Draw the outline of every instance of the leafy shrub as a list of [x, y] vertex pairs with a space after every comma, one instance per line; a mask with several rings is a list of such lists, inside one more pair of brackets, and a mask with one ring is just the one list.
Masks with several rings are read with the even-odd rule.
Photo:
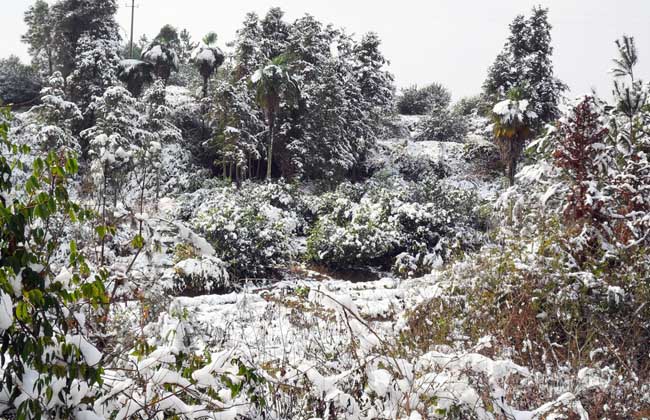
[[451, 102], [451, 94], [444, 86], [434, 83], [423, 88], [419, 88], [415, 85], [403, 90], [401, 95], [397, 98], [397, 104], [398, 112], [403, 115], [424, 115], [428, 114], [437, 108], [447, 108]]
[[[86, 221], [94, 215], [69, 199], [68, 181], [77, 173], [78, 166], [74, 156], [51, 152], [47, 157], [36, 157], [31, 164], [31, 174], [25, 183], [14, 183], [14, 171], [27, 170], [23, 157], [31, 151], [26, 146], [18, 147], [7, 137], [9, 112], [0, 108], [0, 147], [4, 150], [0, 157], [0, 316], [0, 353], [2, 357], [2, 385], [0, 403], [0, 416], [14, 418], [71, 418], [78, 410], [89, 409], [88, 399], [100, 390], [102, 382], [101, 354], [88, 338], [91, 331], [97, 327], [92, 311], [108, 303], [108, 296], [104, 288], [105, 273], [93, 275], [75, 240], [62, 241], [66, 226]], [[63, 268], [54, 263], [54, 255], [66, 255]], [[70, 399], [59, 399], [57, 395], [70, 395]], [[77, 402], [70, 406], [72, 399], [77, 397]]]
[[[474, 228], [476, 220], [475, 206], [476, 202], [471, 194], [457, 190], [450, 190], [433, 181], [414, 183], [394, 177], [385, 181], [371, 180], [359, 186], [344, 184], [335, 192], [324, 196], [317, 211], [319, 218], [309, 237], [307, 258], [312, 261], [325, 264], [334, 268], [343, 268], [368, 265], [389, 268], [395, 264], [395, 258], [399, 256], [396, 270], [408, 277], [440, 264], [456, 250], [471, 248], [480, 242], [480, 236]], [[408, 270], [405, 263], [408, 259]]]
[[234, 279], [254, 278], [273, 274], [278, 267], [288, 262], [296, 255], [295, 236], [305, 225], [304, 218], [293, 209], [304, 208], [296, 198], [295, 190], [285, 184], [260, 184], [247, 183], [239, 190], [231, 186], [214, 190], [198, 192], [203, 202], [193, 216], [192, 222], [194, 226], [214, 247], [218, 255], [228, 266], [228, 271]]
[[471, 141], [465, 144], [463, 152], [463, 156], [465, 160], [476, 165], [478, 169], [490, 175], [503, 173], [502, 172], [504, 168], [500, 155], [498, 147], [492, 142], [491, 142], [480, 139], [477, 141]]
[[421, 122], [419, 127], [420, 133], [415, 140], [422, 141], [462, 142], [464, 142], [468, 131], [468, 126], [466, 121], [466, 117], [446, 107], [436, 107], [431, 111], [430, 115]]

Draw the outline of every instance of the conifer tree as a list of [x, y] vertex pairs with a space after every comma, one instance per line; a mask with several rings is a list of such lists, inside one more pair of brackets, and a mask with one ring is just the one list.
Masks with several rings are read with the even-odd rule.
[[37, 0], [25, 13], [24, 21], [27, 27], [27, 31], [22, 37], [22, 42], [29, 44], [29, 53], [32, 57], [33, 63], [44, 73], [49, 76], [53, 75], [55, 63], [53, 44], [53, 24], [49, 4], [43, 0]]
[[548, 10], [537, 6], [532, 11], [532, 15], [528, 19], [521, 15], [517, 16], [510, 25], [510, 34], [502, 52], [498, 56], [488, 72], [488, 76], [484, 84], [484, 91], [488, 99], [493, 103], [505, 100], [509, 92], [513, 89], [519, 89], [530, 102], [531, 109], [538, 115], [537, 124], [539, 129], [543, 124], [552, 122], [559, 116], [558, 103], [562, 93], [567, 87], [554, 76], [552, 61], [553, 48], [551, 44], [551, 26], [548, 20]]

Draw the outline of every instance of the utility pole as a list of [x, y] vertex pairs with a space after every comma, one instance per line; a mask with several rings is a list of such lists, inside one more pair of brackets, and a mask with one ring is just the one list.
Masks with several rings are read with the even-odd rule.
[[132, 0], [131, 9], [132, 9], [131, 20], [130, 41], [130, 58], [132, 59], [136, 58], [134, 56], [134, 20], [135, 4], [135, 0]]

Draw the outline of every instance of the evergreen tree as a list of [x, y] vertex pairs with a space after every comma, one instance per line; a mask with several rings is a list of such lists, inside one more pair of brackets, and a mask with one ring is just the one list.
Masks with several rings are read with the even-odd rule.
[[183, 29], [179, 35], [179, 50], [178, 55], [180, 64], [188, 64], [192, 56], [193, 51], [199, 46], [199, 43], [193, 42], [191, 35], [187, 29]]
[[0, 103], [22, 105], [33, 101], [38, 98], [42, 84], [40, 78], [31, 66], [24, 65], [17, 56], [11, 56], [6, 59], [0, 59]]
[[357, 45], [354, 52], [357, 62], [355, 69], [360, 85], [362, 94], [365, 100], [369, 102], [372, 106], [381, 109], [385, 109], [391, 106], [394, 96], [393, 77], [383, 69], [388, 63], [382, 54], [379, 49], [381, 42], [376, 33], [369, 33], [364, 35], [359, 45]]
[[421, 89], [416, 85], [403, 89], [397, 103], [398, 112], [403, 115], [425, 115], [430, 113], [435, 109], [443, 109], [448, 107], [451, 103], [451, 93], [443, 85], [434, 83]]
[[[77, 56], [89, 50], [89, 45], [97, 41], [103, 41], [108, 44], [115, 44], [116, 52], [119, 48], [119, 27], [115, 19], [115, 15], [117, 11], [117, 0], [60, 0], [51, 6], [51, 22], [53, 22], [53, 37], [52, 42], [56, 63], [56, 69], [60, 70], [66, 79], [82, 61]], [[84, 45], [79, 45], [82, 39]]]
[[75, 103], [65, 100], [65, 82], [60, 72], [55, 72], [50, 78], [47, 85], [42, 91], [41, 104], [33, 108], [29, 113], [35, 117], [35, 126], [37, 131], [36, 138], [42, 152], [55, 151], [59, 152], [63, 150], [78, 153], [80, 149], [79, 143], [73, 133], [73, 129], [82, 119], [82, 115]]
[[29, 54], [32, 56], [33, 62], [42, 72], [49, 76], [53, 74], [55, 65], [53, 43], [53, 22], [51, 17], [49, 4], [43, 0], [37, 0], [25, 13], [24, 21], [27, 27], [27, 31], [22, 37], [22, 42], [29, 44]]
[[235, 43], [235, 55], [237, 66], [235, 70], [235, 74], [237, 79], [245, 78], [249, 76], [265, 62], [261, 47], [262, 34], [258, 16], [254, 13], [247, 14], [242, 28], [237, 31], [237, 35]]
[[484, 92], [489, 101], [495, 103], [504, 100], [512, 89], [519, 89], [525, 97], [529, 99], [531, 108], [538, 116], [537, 122], [538, 128], [545, 123], [553, 122], [559, 115], [558, 106], [561, 94], [567, 88], [564, 84], [555, 78], [551, 59], [553, 52], [553, 48], [551, 44], [551, 26], [548, 20], [548, 10], [536, 7], [528, 19], [521, 15], [516, 17], [510, 25], [510, 35], [503, 50], [498, 56], [488, 72], [488, 76], [484, 84]]
[[84, 113], [85, 128], [92, 124], [94, 116], [94, 111], [91, 105], [97, 97], [101, 97], [107, 89], [117, 83], [117, 71], [120, 60], [119, 55], [119, 43], [117, 39], [93, 37], [84, 33], [78, 41], [75, 56], [74, 70], [68, 77], [70, 96]]
[[612, 72], [616, 78], [614, 92], [616, 106], [611, 112], [610, 123], [613, 142], [617, 146], [613, 149], [621, 155], [615, 161], [619, 164], [613, 174], [614, 181], [609, 189], [619, 206], [615, 210], [615, 221], [614, 232], [618, 241], [627, 246], [644, 246], [650, 243], [650, 110], [648, 104], [649, 93], [646, 86], [634, 75], [638, 59], [634, 38], [625, 36], [616, 42], [620, 56], [614, 61], [615, 67]]
[[289, 26], [283, 21], [284, 13], [280, 8], [276, 7], [270, 9], [264, 18], [260, 22], [262, 38], [260, 48], [264, 58], [270, 60], [285, 53], [287, 48], [287, 42], [289, 35]]

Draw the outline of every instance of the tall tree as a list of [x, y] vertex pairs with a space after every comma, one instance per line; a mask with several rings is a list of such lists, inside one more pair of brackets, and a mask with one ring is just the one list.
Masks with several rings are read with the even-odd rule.
[[244, 21], [242, 28], [238, 30], [235, 42], [235, 52], [236, 64], [235, 75], [238, 80], [249, 76], [265, 62], [261, 49], [262, 33], [258, 15], [254, 13], [248, 13]]
[[270, 182], [272, 175], [272, 167], [273, 149], [276, 126], [276, 118], [280, 108], [281, 100], [289, 100], [294, 99], [297, 92], [297, 87], [288, 70], [287, 60], [287, 56], [278, 56], [265, 66], [257, 70], [252, 76], [251, 81], [255, 88], [256, 92], [256, 98], [259, 106], [263, 109], [268, 128], [269, 139], [267, 150], [267, 172], [266, 177]]
[[203, 78], [203, 97], [208, 97], [209, 80], [215, 73], [220, 66], [225, 62], [225, 56], [221, 50], [221, 49], [216, 46], [217, 34], [212, 31], [203, 38], [203, 44], [196, 50], [196, 54], [193, 58], [194, 63]]
[[535, 7], [529, 19], [522, 15], [517, 16], [510, 25], [510, 34], [502, 52], [498, 56], [488, 72], [488, 76], [484, 84], [484, 91], [488, 99], [493, 103], [499, 102], [505, 99], [512, 88], [522, 90], [524, 96], [528, 98], [533, 111], [538, 115], [537, 126], [552, 122], [559, 116], [558, 104], [562, 93], [567, 87], [554, 76], [552, 61], [553, 48], [551, 44], [552, 39], [551, 34], [552, 27], [548, 20], [548, 10], [540, 7]]
[[[53, 37], [52, 42], [56, 63], [56, 69], [60, 70], [66, 79], [77, 67], [80, 62], [78, 55], [87, 49], [88, 40], [99, 40], [120, 43], [119, 27], [115, 19], [117, 4], [116, 0], [61, 0], [51, 5], [51, 20], [53, 24]], [[82, 36], [85, 40], [85, 45], [80, 48], [79, 42]]]
[[53, 74], [55, 62], [54, 63], [53, 36], [52, 23], [49, 4], [43, 0], [37, 0], [25, 13], [24, 20], [27, 27], [27, 31], [21, 38], [23, 42], [29, 45], [29, 52], [33, 59], [33, 63], [49, 76]]
[[270, 9], [260, 23], [262, 39], [260, 47], [263, 55], [265, 59], [269, 60], [279, 56], [286, 52], [287, 42], [289, 35], [289, 25], [283, 21], [284, 13], [278, 6]]

